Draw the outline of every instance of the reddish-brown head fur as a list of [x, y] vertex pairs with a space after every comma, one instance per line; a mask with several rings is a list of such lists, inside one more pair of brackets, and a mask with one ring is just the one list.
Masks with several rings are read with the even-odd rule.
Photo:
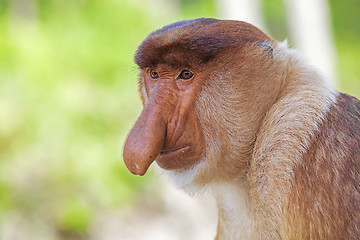
[[139, 47], [135, 57], [136, 62], [140, 68], [153, 67], [159, 64], [167, 64], [177, 66], [186, 66], [190, 64], [197, 65], [202, 63], [206, 63], [222, 51], [226, 49], [237, 47], [242, 44], [258, 42], [266, 42], [270, 43], [274, 41], [261, 31], [252, 25], [245, 22], [235, 21], [223, 21], [215, 19], [197, 19], [174, 23], [164, 27], [150, 34]]

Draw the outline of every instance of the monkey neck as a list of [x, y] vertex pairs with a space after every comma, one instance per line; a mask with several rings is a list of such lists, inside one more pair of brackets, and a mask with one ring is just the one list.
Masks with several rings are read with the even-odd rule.
[[218, 207], [219, 216], [218, 223], [218, 234], [216, 239], [247, 239], [253, 234], [254, 230], [254, 222], [252, 206], [251, 199], [249, 193], [249, 187], [246, 181], [242, 180], [237, 182], [229, 183], [230, 182], [215, 184], [212, 188], [212, 192], [216, 199]]
[[263, 233], [264, 238], [272, 237], [277, 238], [281, 236], [266, 236], [268, 232], [276, 232], [281, 235], [281, 227], [279, 224], [281, 218], [282, 210], [280, 206], [288, 200], [283, 196], [286, 196], [290, 188], [290, 180], [293, 174], [293, 170], [296, 165], [308, 148], [311, 138], [317, 130], [319, 125], [329, 110], [329, 108], [336, 100], [337, 96], [337, 92], [331, 88], [324, 77], [315, 69], [307, 65], [300, 55], [293, 50], [285, 49], [278, 49], [278, 51], [285, 51], [286, 56], [282, 56], [286, 64], [284, 72], [288, 82], [283, 87], [278, 98], [266, 114], [260, 126], [254, 147], [247, 177], [251, 191], [250, 196], [257, 210], [254, 214], [256, 219], [261, 220], [262, 224], [257, 231]]
[[[276, 49], [284, 64], [281, 70], [286, 78], [286, 83], [282, 86], [274, 103], [269, 108], [260, 123], [250, 157], [248, 169], [243, 172], [246, 174], [221, 184], [214, 184], [214, 195], [218, 201], [219, 214], [218, 239], [279, 239], [282, 235], [281, 217], [282, 211], [280, 207], [287, 200], [283, 197], [290, 191], [290, 181], [294, 167], [307, 149], [311, 138], [315, 133], [320, 123], [329, 110], [330, 105], [336, 101], [337, 92], [332, 89], [318, 71], [307, 65], [298, 53], [292, 50], [284, 49]], [[281, 56], [282, 51], [286, 51], [285, 56]]]

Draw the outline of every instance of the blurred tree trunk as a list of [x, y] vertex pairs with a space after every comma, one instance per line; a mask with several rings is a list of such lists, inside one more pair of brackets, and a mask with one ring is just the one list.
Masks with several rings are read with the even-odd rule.
[[331, 27], [331, 23], [329, 15], [329, 8], [327, 0], [285, 0], [287, 8], [287, 15], [290, 35], [295, 47], [300, 49], [311, 62], [315, 65], [329, 78], [333, 85], [336, 85], [336, 57], [332, 31]]
[[23, 31], [25, 30], [32, 31], [36, 31], [37, 29], [38, 24], [37, 11], [37, 4], [36, 0], [14, 0], [10, 1], [10, 17], [9, 26], [10, 34], [13, 35], [14, 39], [16, 40], [19, 31]]
[[28, 21], [32, 21], [33, 22], [37, 20], [37, 4], [35, 0], [14, 0], [10, 1], [10, 9], [12, 18]]
[[[150, 14], [151, 17], [155, 18], [159, 18], [170, 17], [179, 16], [180, 14], [181, 4], [181, 0], [147, 0], [146, 3], [148, 11], [147, 13]], [[159, 10], [161, 11], [159, 13], [158, 9]]]
[[228, 19], [245, 21], [250, 23], [260, 28], [266, 32], [261, 6], [261, 0], [217, 0], [216, 2], [218, 11], [218, 15], [223, 19]]

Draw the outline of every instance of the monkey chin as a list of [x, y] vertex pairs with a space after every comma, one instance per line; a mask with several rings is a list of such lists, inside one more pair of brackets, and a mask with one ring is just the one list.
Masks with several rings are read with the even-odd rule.
[[196, 182], [196, 178], [201, 170], [202, 170], [205, 164], [205, 158], [200, 158], [197, 163], [193, 165], [186, 169], [171, 170], [162, 168], [162, 170], [173, 185], [178, 188], [183, 190], [191, 195], [193, 195], [199, 193], [202, 188]]
[[196, 177], [204, 164], [205, 160], [204, 154], [200, 151], [190, 145], [186, 145], [182, 147], [171, 150], [162, 150], [156, 161], [157, 164], [169, 179], [172, 184], [176, 187], [184, 190], [189, 193], [196, 192], [198, 188], [194, 182]]

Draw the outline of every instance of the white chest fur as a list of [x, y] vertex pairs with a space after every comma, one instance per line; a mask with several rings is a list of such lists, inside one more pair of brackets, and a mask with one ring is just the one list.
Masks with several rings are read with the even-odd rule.
[[219, 212], [219, 227], [218, 240], [227, 240], [250, 239], [253, 237], [254, 229], [254, 221], [252, 212], [251, 208], [251, 204], [247, 188], [246, 186], [240, 186], [233, 184], [226, 183], [214, 185], [212, 189], [213, 193], [216, 198], [218, 204]]

